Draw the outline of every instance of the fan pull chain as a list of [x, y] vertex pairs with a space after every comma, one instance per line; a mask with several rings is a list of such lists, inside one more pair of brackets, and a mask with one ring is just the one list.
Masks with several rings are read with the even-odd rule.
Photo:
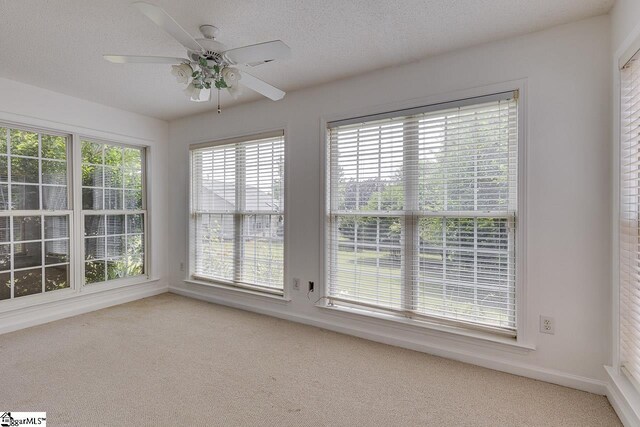
[[221, 113], [220, 98], [220, 89], [217, 89], [217, 113], [219, 114]]

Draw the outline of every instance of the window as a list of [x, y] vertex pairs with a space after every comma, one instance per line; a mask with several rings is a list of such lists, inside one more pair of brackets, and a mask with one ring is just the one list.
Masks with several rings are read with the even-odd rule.
[[640, 53], [636, 53], [621, 71], [621, 121], [620, 176], [620, 216], [619, 220], [620, 288], [619, 302], [620, 312], [619, 326], [620, 336], [620, 362], [622, 369], [636, 385], [640, 384], [640, 279], [638, 275], [638, 269], [640, 265], [640, 122], [640, 89], [637, 84], [640, 79], [640, 64], [638, 60]]
[[138, 147], [130, 147], [88, 140], [81, 140], [82, 162], [82, 208], [84, 232], [84, 284], [89, 284], [144, 275], [146, 270], [145, 255], [145, 240], [146, 210], [144, 168], [145, 160], [145, 149]]
[[481, 329], [512, 336], [516, 334], [515, 232], [517, 213], [517, 91], [475, 99], [331, 123], [328, 130], [327, 295], [329, 305], [344, 306]]
[[195, 146], [191, 149], [191, 230], [192, 276], [197, 279], [211, 280], [281, 294], [283, 289], [284, 251], [284, 137], [282, 131], [248, 138], [242, 138]]
[[69, 137], [62, 135], [54, 135], [4, 127], [0, 127], [0, 301], [49, 292], [70, 287], [70, 233], [72, 217], [69, 207]]

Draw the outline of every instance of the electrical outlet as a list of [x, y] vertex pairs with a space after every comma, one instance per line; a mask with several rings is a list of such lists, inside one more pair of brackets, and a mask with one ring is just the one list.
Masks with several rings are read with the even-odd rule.
[[540, 331], [541, 333], [550, 334], [554, 334], [555, 332], [555, 323], [554, 318], [546, 316], [540, 316]]
[[309, 287], [309, 292], [314, 292], [314, 283], [313, 281], [309, 281], [308, 283]]
[[180, 271], [184, 271], [184, 262], [180, 262]]
[[293, 286], [294, 290], [300, 290], [300, 279], [298, 278], [294, 278], [293, 281]]

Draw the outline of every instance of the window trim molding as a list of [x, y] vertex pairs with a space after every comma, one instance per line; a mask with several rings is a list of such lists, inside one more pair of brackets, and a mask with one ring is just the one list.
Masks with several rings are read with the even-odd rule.
[[[249, 294], [273, 298], [287, 302], [290, 302], [289, 269], [289, 241], [290, 237], [288, 216], [289, 212], [290, 187], [288, 178], [290, 167], [290, 145], [288, 141], [289, 127], [285, 122], [279, 126], [258, 129], [245, 133], [236, 133], [232, 135], [214, 139], [208, 138], [191, 142], [186, 145], [186, 152], [185, 159], [188, 165], [189, 173], [187, 178], [186, 229], [187, 242], [186, 249], [187, 262], [182, 279], [184, 283], [205, 286], [215, 289], [226, 290], [243, 294]], [[260, 287], [247, 286], [241, 283], [212, 278], [204, 278], [194, 274], [195, 266], [195, 258], [193, 247], [194, 237], [192, 223], [192, 150], [244, 142], [260, 139], [274, 138], [283, 136], [284, 142], [284, 183], [285, 187], [283, 213], [284, 218], [283, 255], [283, 288], [263, 291]]]
[[[327, 147], [328, 128], [336, 123], [343, 124], [350, 120], [358, 120], [364, 117], [381, 116], [411, 110], [423, 110], [435, 105], [439, 109], [446, 104], [487, 97], [517, 90], [519, 94], [518, 115], [518, 172], [517, 176], [518, 200], [518, 213], [516, 233], [516, 338], [512, 340], [516, 345], [531, 349], [535, 348], [533, 328], [536, 322], [529, 321], [527, 310], [527, 266], [526, 241], [528, 212], [527, 211], [527, 167], [528, 149], [527, 78], [494, 84], [392, 103], [382, 104], [355, 110], [350, 110], [320, 116], [319, 126], [321, 170], [320, 171], [320, 212], [321, 218], [319, 222], [320, 242], [320, 275], [317, 287], [321, 300], [316, 306], [328, 309], [326, 305], [329, 251], [327, 234], [329, 230], [327, 210], [329, 205], [329, 189], [327, 185], [329, 163]], [[425, 328], [441, 330], [442, 325], [434, 326], [429, 322], [422, 322]], [[454, 328], [446, 328], [446, 332], [456, 335], [467, 335]], [[364, 312], [355, 315], [365, 317], [372, 315]]]

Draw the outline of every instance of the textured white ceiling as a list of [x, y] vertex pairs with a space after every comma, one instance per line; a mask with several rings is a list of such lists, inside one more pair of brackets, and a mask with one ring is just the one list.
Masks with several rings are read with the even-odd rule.
[[[198, 26], [207, 23], [221, 28], [219, 40], [230, 48], [281, 38], [292, 48], [293, 57], [285, 62], [266, 64], [253, 70], [253, 74], [288, 91], [420, 59], [435, 54], [532, 31], [608, 12], [615, 0], [270, 0], [173, 0], [146, 0], [162, 6], [192, 35], [199, 36]], [[188, 101], [165, 65], [111, 64], [102, 59], [102, 53], [171, 56], [183, 56], [184, 48], [131, 6], [129, 0], [0, 0], [0, 76], [127, 110], [163, 119], [170, 119], [213, 109], [213, 103], [196, 104]], [[247, 90], [237, 102], [223, 95], [223, 105], [259, 99], [255, 93]]]

